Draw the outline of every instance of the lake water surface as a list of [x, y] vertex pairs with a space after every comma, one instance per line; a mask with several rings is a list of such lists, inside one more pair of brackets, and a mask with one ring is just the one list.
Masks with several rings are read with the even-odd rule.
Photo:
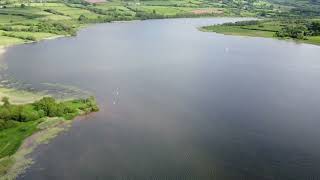
[[92, 93], [96, 96], [101, 108], [100, 112], [83, 117], [76, 121], [70, 130], [62, 134], [47, 145], [43, 145], [32, 155], [36, 162], [20, 179], [36, 180], [51, 179], [81, 180], [96, 179], [106, 180], [113, 179], [127, 179], [142, 180], [146, 179], [169, 180], [200, 179], [237, 180], [320, 180], [320, 47], [309, 45], [271, 39], [228, 36], [197, 31], [198, 26], [238, 20], [230, 18], [214, 18], [212, 19], [183, 19], [153, 20], [95, 25], [80, 31], [77, 37], [56, 39], [33, 44], [26, 44], [10, 48], [1, 58], [8, 66], [6, 73], [11, 77], [35, 87], [42, 83], [56, 83], [73, 86]]

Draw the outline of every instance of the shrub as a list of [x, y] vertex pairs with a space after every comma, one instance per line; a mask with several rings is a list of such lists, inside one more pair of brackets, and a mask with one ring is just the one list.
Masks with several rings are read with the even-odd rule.
[[40, 116], [38, 112], [39, 111], [34, 110], [32, 106], [24, 106], [21, 111], [21, 117], [20, 121], [31, 121], [36, 120], [40, 118]]
[[78, 19], [78, 21], [82, 21], [83, 22], [87, 20], [88, 18], [82, 14], [81, 14]]
[[285, 25], [281, 30], [276, 32], [275, 35], [275, 36], [280, 37], [288, 37], [298, 39], [304, 39], [306, 34], [308, 33], [307, 30], [307, 28], [303, 25]]
[[33, 121], [39, 119], [43, 117], [64, 117], [67, 119], [71, 119], [79, 114], [79, 110], [86, 112], [98, 111], [99, 109], [93, 97], [71, 101], [57, 103], [54, 98], [50, 97], [45, 97], [31, 104], [21, 105], [13, 105], [9, 104], [9, 99], [4, 98], [5, 105], [0, 106], [0, 119], [7, 121], [11, 120], [23, 122], [28, 121]]
[[2, 130], [14, 127], [17, 125], [17, 122], [10, 120], [6, 120], [0, 119], [0, 130]]
[[311, 23], [307, 25], [308, 30], [309, 30], [311, 35], [315, 36], [320, 35], [320, 21], [315, 21], [311, 22]]
[[53, 9], [45, 9], [44, 11], [54, 14], [59, 15], [64, 15], [64, 14]]
[[3, 107], [1, 108], [0, 109], [0, 119], [2, 119], [9, 120], [10, 118], [10, 112], [8, 108]]

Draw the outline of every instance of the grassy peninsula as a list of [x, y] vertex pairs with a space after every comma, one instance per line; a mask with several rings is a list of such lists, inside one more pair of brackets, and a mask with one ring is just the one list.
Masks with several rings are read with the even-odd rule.
[[45, 143], [50, 139], [56, 136], [60, 132], [64, 130], [70, 124], [71, 120], [77, 116], [97, 111], [99, 110], [94, 98], [92, 97], [85, 99], [80, 99], [58, 102], [53, 97], [45, 97], [33, 103], [18, 105], [11, 104], [8, 97], [4, 97], [1, 104], [0, 109], [0, 179], [14, 179], [18, 174], [23, 172], [28, 165], [32, 163], [32, 160], [26, 157], [35, 148], [41, 143]]
[[231, 23], [227, 23], [220, 25], [214, 25], [200, 28], [204, 31], [220, 33], [228, 35], [249, 36], [270, 38], [285, 39], [283, 40], [290, 39], [299, 42], [307, 43], [311, 44], [320, 45], [320, 1], [318, 0], [268, 0], [269, 3], [272, 3], [273, 7], [278, 10], [273, 13], [266, 12], [260, 15], [260, 21], [248, 21]]
[[320, 45], [320, 20], [316, 19], [307, 20], [297, 19], [287, 20], [265, 20], [259, 21], [255, 20], [251, 21], [246, 21], [231, 23], [227, 23], [220, 25], [213, 25], [200, 28], [205, 31], [214, 32], [220, 33], [228, 35], [248, 36], [261, 37], [271, 38], [286, 39], [292, 39], [297, 41], [311, 44]]

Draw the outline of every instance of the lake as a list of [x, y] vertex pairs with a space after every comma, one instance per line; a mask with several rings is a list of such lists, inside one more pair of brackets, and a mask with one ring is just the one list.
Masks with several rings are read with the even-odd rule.
[[1, 59], [7, 65], [6, 76], [38, 88], [44, 83], [75, 87], [95, 95], [99, 103], [101, 111], [78, 119], [68, 131], [63, 133], [48, 144], [40, 146], [32, 155], [36, 162], [18, 179], [37, 180], [69, 179], [86, 180], [91, 179], [152, 180], [161, 179], [188, 180], [205, 179], [230, 180], [313, 180], [320, 178], [320, 72], [320, 47], [316, 46], [272, 39], [230, 36], [199, 31], [197, 27], [206, 25], [241, 20], [236, 18], [200, 18], [196, 19], [178, 19], [152, 20], [94, 25], [80, 31], [76, 37], [63, 38], [16, 46], [8, 49]]

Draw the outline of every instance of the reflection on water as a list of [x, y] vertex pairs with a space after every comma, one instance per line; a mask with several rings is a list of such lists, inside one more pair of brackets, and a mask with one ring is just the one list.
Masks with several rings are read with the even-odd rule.
[[320, 92], [319, 47], [269, 39], [225, 36], [213, 33], [199, 32], [196, 27], [203, 25], [237, 20], [225, 18], [215, 19], [182, 19], [156, 20], [98, 25], [82, 30], [77, 37], [59, 39], [9, 48], [7, 53], [2, 57], [8, 65], [7, 74], [35, 87], [42, 83], [67, 84], [95, 94], [101, 106], [101, 112], [84, 117], [84, 121], [76, 121], [71, 130], [58, 137], [48, 145], [44, 145], [33, 155], [36, 162], [21, 179], [169, 179], [278, 180], [292, 180], [311, 179], [320, 176], [320, 143], [317, 139], [320, 135]]

